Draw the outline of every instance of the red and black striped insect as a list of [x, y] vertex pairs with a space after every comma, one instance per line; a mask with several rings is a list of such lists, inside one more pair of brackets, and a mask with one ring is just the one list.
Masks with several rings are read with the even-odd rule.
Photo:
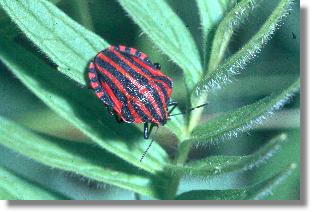
[[177, 103], [170, 100], [172, 92], [173, 84], [172, 80], [160, 71], [161, 67], [158, 63], [152, 63], [146, 54], [135, 49], [119, 45], [121, 46], [111, 46], [98, 53], [90, 64], [88, 76], [90, 80], [90, 84], [97, 96], [106, 106], [111, 114], [115, 116], [117, 121], [131, 123], [144, 123], [144, 138], [148, 139], [153, 126], [165, 125], [171, 112], [176, 107]]

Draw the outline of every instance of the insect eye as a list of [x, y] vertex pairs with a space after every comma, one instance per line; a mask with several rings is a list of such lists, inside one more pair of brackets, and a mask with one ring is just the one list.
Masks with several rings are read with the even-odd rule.
[[161, 68], [161, 65], [158, 63], [154, 63], [154, 67], [158, 70], [162, 69]]

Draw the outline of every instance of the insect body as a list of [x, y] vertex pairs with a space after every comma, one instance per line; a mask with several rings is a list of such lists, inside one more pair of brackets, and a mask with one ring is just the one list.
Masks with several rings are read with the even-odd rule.
[[[150, 61], [147, 55], [133, 48], [122, 46], [110, 46], [110, 47], [98, 53], [89, 65], [89, 71], [88, 76], [90, 80], [90, 84], [99, 99], [106, 105], [109, 110], [119, 121], [123, 121], [129, 123], [144, 123], [144, 138], [147, 139], [150, 133], [149, 123], [156, 126], [163, 125], [167, 122], [169, 114], [176, 105], [176, 102], [170, 102], [170, 98], [172, 93], [173, 83], [169, 77], [160, 72], [160, 65], [156, 63], [154, 64]], [[168, 106], [174, 106], [169, 112]]]

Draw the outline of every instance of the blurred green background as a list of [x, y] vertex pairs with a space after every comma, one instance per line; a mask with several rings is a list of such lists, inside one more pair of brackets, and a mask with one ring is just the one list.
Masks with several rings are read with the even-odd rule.
[[[286, 87], [296, 79], [300, 71], [300, 16], [299, 1], [296, 1], [290, 16], [286, 20], [263, 51], [231, 85], [209, 96], [210, 105], [205, 110], [203, 120], [207, 119], [212, 115], [227, 111], [254, 102], [276, 90]], [[121, 44], [134, 47], [147, 53], [156, 62], [161, 62], [162, 70], [174, 80], [175, 88], [173, 98], [180, 102], [180, 108], [184, 108], [186, 94], [184, 89], [182, 77], [179, 67], [170, 62], [166, 56], [160, 54], [147, 38], [125, 13], [117, 2], [110, 0], [54, 0], [58, 7], [75, 20], [102, 37], [111, 44], [116, 45]], [[284, 165], [279, 162], [269, 167], [262, 167], [253, 172], [249, 172], [237, 180], [229, 179], [229, 183], [245, 184], [261, 177], [261, 172], [269, 172], [272, 167], [280, 169], [292, 162], [300, 163], [300, 97], [298, 93], [285, 107], [254, 130], [250, 131], [219, 145], [194, 149], [191, 153], [191, 158], [198, 158], [221, 153], [231, 155], [239, 155], [252, 153], [272, 137], [280, 132], [286, 132], [290, 135], [287, 143], [279, 153], [273, 157], [277, 161], [283, 161]], [[35, 130], [64, 138], [83, 141], [87, 140], [81, 133], [49, 109], [24, 86], [4, 65], [0, 62], [0, 115], [16, 121]], [[61, 193], [77, 199], [134, 199], [133, 193], [113, 186], [99, 184], [89, 181], [84, 178], [46, 167], [0, 146], [0, 164], [5, 167], [32, 181], [37, 182], [47, 188], [54, 188]], [[265, 1], [240, 28], [232, 39], [228, 54], [237, 50], [259, 27], [270, 13], [278, 1]], [[194, 1], [184, 0], [168, 0], [170, 5], [190, 29], [198, 44], [201, 38], [198, 12]], [[273, 199], [300, 199], [300, 168], [297, 173], [289, 178], [278, 190], [274, 191]], [[14, 37], [14, 39], [27, 48], [36, 49], [13, 24], [2, 10], [0, 12], [0, 36]], [[213, 182], [208, 182], [206, 188], [213, 188]], [[200, 179], [192, 179], [194, 186]]]

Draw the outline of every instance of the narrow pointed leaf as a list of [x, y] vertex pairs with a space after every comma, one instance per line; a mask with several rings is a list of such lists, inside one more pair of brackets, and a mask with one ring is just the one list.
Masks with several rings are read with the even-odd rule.
[[134, 174], [138, 171], [133, 170], [132, 174], [129, 165], [122, 161], [116, 159], [110, 155], [104, 154], [97, 149], [86, 144], [78, 144], [47, 136], [43, 136], [21, 127], [12, 122], [0, 117], [0, 144], [1, 144], [23, 155], [48, 166], [66, 171], [72, 172], [97, 181], [117, 186], [137, 192], [141, 194], [154, 196], [153, 190], [148, 187], [150, 183], [149, 178]]
[[199, 11], [201, 26], [203, 41], [203, 46], [204, 58], [205, 62], [208, 55], [210, 47], [211, 49], [210, 43], [215, 33], [217, 26], [224, 16], [228, 9], [232, 7], [236, 2], [236, 0], [196, 0], [197, 6]]
[[196, 1], [200, 16], [201, 26], [204, 39], [207, 39], [207, 37], [210, 31], [214, 29], [216, 25], [222, 18], [225, 11], [232, 5], [237, 1], [235, 0], [196, 0]]
[[209, 63], [208, 72], [206, 72], [210, 74], [214, 72], [222, 60], [224, 56], [224, 54], [228, 47], [231, 38], [234, 32], [234, 30], [238, 28], [242, 22], [246, 19], [263, 0], [242, 0], [227, 14], [218, 27], [215, 36], [212, 46]]
[[[216, 24], [220, 22], [220, 20], [215, 20], [215, 22], [210, 23], [214, 13], [217, 17], [225, 15], [218, 27], [210, 32], [206, 32], [209, 34], [204, 34], [204, 40], [205, 44], [204, 49], [204, 54], [205, 68], [204, 72], [207, 76], [217, 68], [221, 62], [228, 47], [231, 38], [235, 28], [238, 28], [241, 23], [253, 10], [255, 6], [259, 4], [262, 0], [243, 0], [236, 4], [234, 8], [228, 12], [226, 10], [232, 8], [236, 1], [222, 0], [210, 1], [206, 1], [198, 0], [197, 2], [201, 16], [201, 20], [203, 29], [208, 28], [209, 23], [212, 24], [212, 23]], [[191, 98], [192, 106], [201, 105], [207, 101], [207, 94], [202, 94], [200, 98], [192, 93]], [[203, 109], [199, 109], [201, 110], [191, 112], [191, 115], [189, 128], [192, 129], [196, 126], [199, 120], [199, 117]], [[213, 38], [210, 34], [213, 34]], [[197, 89], [197, 95], [199, 92]]]
[[222, 190], [196, 190], [188, 192], [183, 193], [175, 199], [182, 200], [264, 200], [272, 194], [272, 190], [278, 187], [293, 173], [296, 168], [297, 164], [292, 164], [281, 172], [273, 177], [268, 179], [263, 182], [253, 186], [242, 189]]
[[253, 186], [253, 189], [248, 192], [246, 196], [246, 199], [249, 200], [264, 200], [273, 194], [273, 190], [278, 188], [283, 183], [292, 175], [297, 168], [297, 164], [296, 163], [292, 163], [286, 169], [282, 171], [278, 174], [265, 182], [255, 186]]
[[76, 127], [89, 137], [96, 143], [110, 152], [127, 161], [150, 172], [154, 172], [162, 169], [163, 165], [168, 158], [165, 152], [156, 143], [143, 162], [138, 161], [147, 146], [147, 142], [143, 138], [142, 134], [137, 128], [132, 125], [119, 125], [113, 118], [109, 116], [103, 105], [95, 96], [93, 92], [85, 88], [81, 88], [74, 82], [67, 79], [62, 75], [43, 63], [36, 57], [27, 51], [12, 42], [0, 39], [0, 58], [7, 67], [36, 95], [46, 104], [57, 113]]
[[266, 117], [270, 115], [276, 110], [282, 107], [289, 99], [293, 94], [299, 90], [300, 84], [300, 79], [298, 79], [290, 86], [286, 89], [281, 91], [280, 93], [277, 92], [254, 103], [237, 109], [231, 112], [223, 114], [211, 119], [205, 123], [196, 127], [192, 132], [192, 137], [184, 142], [190, 142], [197, 143], [201, 142], [212, 143], [235, 136], [239, 133], [247, 131], [255, 126], [260, 124]]
[[60, 200], [66, 198], [62, 196], [49, 191], [44, 189], [38, 185], [32, 183], [27, 180], [22, 178], [7, 170], [1, 167], [0, 168], [0, 199], [5, 200]]
[[266, 43], [267, 43], [279, 26], [284, 18], [288, 15], [292, 5], [293, 1], [291, 0], [281, 0], [279, 4], [270, 16], [255, 35], [237, 52], [233, 55], [228, 58], [224, 63], [220, 64], [216, 70], [212, 73], [207, 75], [199, 82], [194, 91], [193, 96], [199, 95], [202, 91], [206, 91], [220, 88], [224, 85], [231, 82], [231, 79], [236, 75], [240, 73], [246, 66], [248, 62], [249, 62], [259, 54]]
[[188, 163], [184, 165], [178, 166], [172, 166], [168, 167], [168, 171], [175, 175], [191, 175], [209, 177], [215, 177], [219, 175], [224, 174], [235, 172], [235, 173], [240, 172], [247, 171], [254, 168], [266, 163], [281, 147], [287, 138], [286, 134], [281, 134], [273, 139], [262, 147], [256, 152], [252, 154], [244, 156], [227, 156], [221, 155], [208, 157], [208, 158]]
[[119, 2], [121, 5], [131, 17], [149, 37], [159, 49], [183, 69], [186, 84], [189, 89], [192, 89], [199, 80], [202, 73], [202, 69], [200, 60], [200, 56], [192, 36], [182, 21], [173, 11], [170, 7], [164, 0], [152, 1], [128, 0], [120, 0]]
[[1, 0], [0, 5], [7, 13], [10, 17], [33, 43], [53, 61], [58, 67], [59, 71], [68, 76], [72, 79], [84, 85], [86, 82], [84, 76], [84, 72], [90, 59], [91, 59], [101, 50], [108, 47], [108, 43], [93, 33], [89, 31], [74, 21], [50, 2], [42, 0]]

